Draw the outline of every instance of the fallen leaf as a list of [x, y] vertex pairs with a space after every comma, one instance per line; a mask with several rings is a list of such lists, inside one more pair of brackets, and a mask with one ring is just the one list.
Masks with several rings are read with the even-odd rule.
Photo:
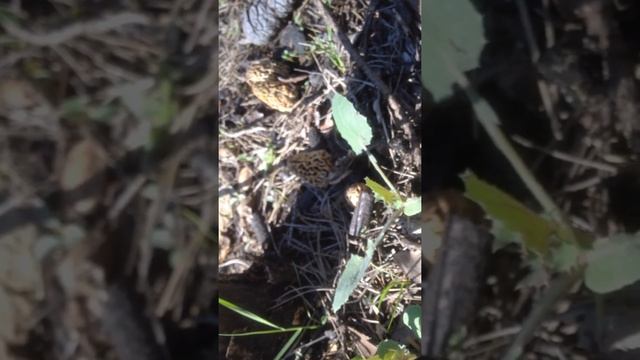
[[34, 87], [29, 82], [16, 79], [5, 79], [0, 82], [0, 109], [12, 111], [12, 110], [27, 109], [39, 105], [42, 95], [38, 93]]
[[100, 144], [91, 139], [84, 139], [74, 145], [68, 153], [65, 160], [60, 179], [60, 184], [61, 188], [66, 194], [66, 201], [71, 204], [74, 210], [81, 214], [85, 214], [91, 211], [97, 203], [99, 193], [104, 181], [104, 171], [107, 166], [107, 156], [105, 151]]

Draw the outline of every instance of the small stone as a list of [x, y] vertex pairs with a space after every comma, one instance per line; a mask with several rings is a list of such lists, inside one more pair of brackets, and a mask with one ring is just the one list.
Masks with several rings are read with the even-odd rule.
[[543, 328], [549, 332], [555, 332], [558, 328], [560, 326], [560, 322], [557, 320], [548, 320], [550, 321], [545, 321], [542, 326], [543, 326]]
[[568, 336], [576, 334], [578, 330], [578, 325], [576, 324], [569, 324], [560, 328], [560, 330], [559, 330], [561, 334]]
[[554, 309], [555, 309], [556, 314], [561, 314], [566, 313], [569, 309], [571, 305], [571, 302], [568, 300], [560, 300], [556, 305]]

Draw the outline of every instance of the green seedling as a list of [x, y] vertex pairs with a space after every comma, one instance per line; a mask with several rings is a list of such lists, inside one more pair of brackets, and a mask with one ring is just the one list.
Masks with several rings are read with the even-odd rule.
[[307, 330], [313, 330], [321, 328], [326, 323], [326, 318], [323, 318], [319, 325], [284, 327], [277, 325], [262, 317], [231, 302], [222, 298], [219, 298], [218, 303], [224, 307], [256, 323], [270, 328], [266, 330], [261, 330], [242, 333], [224, 334], [219, 334], [219, 336], [231, 337], [236, 336], [248, 336], [265, 335], [286, 333], [293, 332], [293, 333], [277, 354], [274, 360], [280, 360], [287, 354], [293, 345], [303, 332]]
[[333, 32], [331, 28], [327, 28], [327, 32], [320, 35], [311, 37], [312, 40], [310, 44], [303, 44], [309, 48], [309, 52], [317, 56], [324, 56], [328, 58], [334, 68], [338, 70], [340, 74], [346, 73], [346, 66], [340, 55], [338, 48], [334, 41], [332, 41], [333, 37]]
[[360, 114], [349, 100], [340, 94], [335, 94], [332, 100], [332, 115], [338, 131], [348, 144], [356, 155], [366, 153], [367, 157], [389, 189], [382, 186], [367, 178], [367, 185], [372, 188], [375, 194], [394, 209], [394, 213], [387, 221], [382, 231], [375, 239], [367, 241], [365, 256], [352, 255], [338, 281], [332, 307], [334, 312], [340, 309], [355, 289], [360, 281], [364, 276], [373, 256], [374, 249], [378, 246], [389, 226], [403, 213], [412, 215], [420, 212], [420, 199], [406, 199], [396, 189], [379, 166], [375, 157], [367, 149], [372, 139], [372, 131], [365, 117]]

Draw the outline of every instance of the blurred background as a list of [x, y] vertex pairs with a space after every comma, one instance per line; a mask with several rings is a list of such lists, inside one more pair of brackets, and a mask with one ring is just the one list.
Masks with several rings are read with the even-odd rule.
[[215, 121], [217, 113], [217, 1], [189, 1], [14, 0], [0, 2], [0, 359], [212, 359], [217, 352], [216, 280], [217, 272], [217, 227]]

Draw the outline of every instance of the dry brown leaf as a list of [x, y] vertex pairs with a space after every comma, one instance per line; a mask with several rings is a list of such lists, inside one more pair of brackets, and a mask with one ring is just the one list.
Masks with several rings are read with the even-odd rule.
[[41, 95], [28, 82], [16, 79], [6, 79], [0, 82], [0, 107], [1, 109], [10, 111], [30, 108], [40, 104]]
[[249, 167], [248, 166], [244, 166], [239, 170], [237, 179], [238, 183], [241, 187], [241, 190], [244, 191], [249, 188], [250, 184], [250, 181], [254, 175], [254, 174], [253, 170]]
[[[67, 155], [60, 179], [60, 185], [62, 189], [67, 195], [67, 200], [73, 204], [73, 209], [80, 214], [85, 214], [91, 211], [97, 203], [97, 197], [104, 180], [104, 176], [103, 172], [107, 165], [107, 156], [105, 151], [100, 144], [91, 139], [85, 139], [75, 144]], [[87, 188], [81, 188], [84, 184]]]
[[17, 292], [32, 294], [36, 300], [42, 298], [44, 291], [40, 264], [34, 256], [32, 249], [35, 243], [37, 234], [37, 228], [33, 225], [27, 225], [18, 228], [0, 237], [0, 285]]

